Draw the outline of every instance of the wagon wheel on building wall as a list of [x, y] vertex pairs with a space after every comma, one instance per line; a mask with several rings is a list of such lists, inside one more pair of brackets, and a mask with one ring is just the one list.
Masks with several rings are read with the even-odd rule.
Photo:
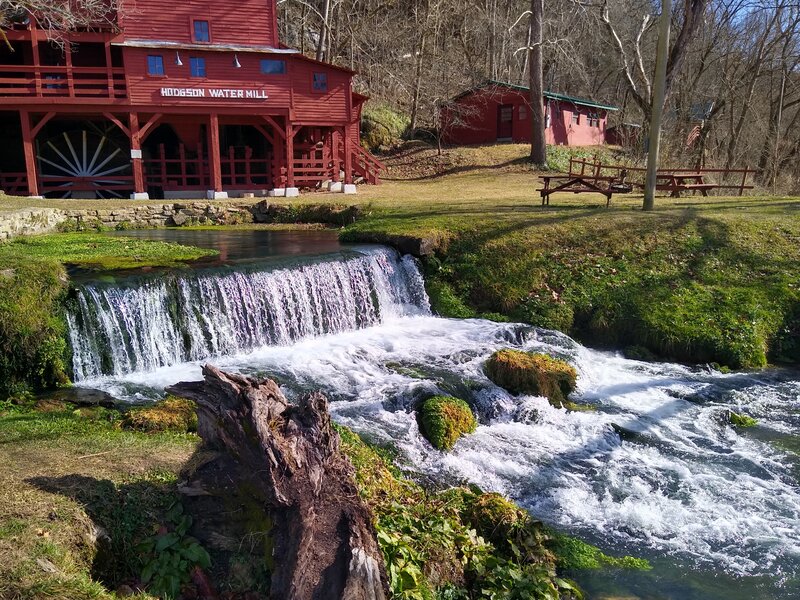
[[[130, 183], [126, 178], [118, 178], [130, 174], [130, 159], [127, 149], [120, 144], [108, 133], [81, 129], [62, 132], [38, 144], [38, 152], [37, 156], [40, 174], [44, 178], [50, 177], [61, 178], [84, 178], [89, 180], [90, 190], [79, 190], [83, 192], [94, 193], [97, 198], [122, 198], [121, 190], [107, 189], [112, 186], [123, 186]], [[45, 186], [45, 190], [69, 199], [79, 192], [75, 187], [75, 181], [64, 181]]]

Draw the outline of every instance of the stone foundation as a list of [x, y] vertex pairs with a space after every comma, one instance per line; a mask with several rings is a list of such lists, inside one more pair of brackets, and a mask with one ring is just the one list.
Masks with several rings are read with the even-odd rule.
[[342, 226], [354, 221], [359, 215], [358, 207], [327, 204], [303, 205], [301, 209], [287, 205], [271, 204], [264, 199], [254, 204], [195, 201], [165, 202], [105, 209], [64, 209], [34, 208], [8, 212], [0, 212], [0, 241], [23, 235], [32, 235], [60, 231], [103, 229], [121, 230], [176, 226], [209, 225], [230, 225], [254, 223], [322, 223]]
[[64, 212], [56, 209], [42, 208], [32, 208], [0, 213], [0, 242], [16, 236], [41, 234], [56, 231], [59, 224], [65, 220], [66, 216]]

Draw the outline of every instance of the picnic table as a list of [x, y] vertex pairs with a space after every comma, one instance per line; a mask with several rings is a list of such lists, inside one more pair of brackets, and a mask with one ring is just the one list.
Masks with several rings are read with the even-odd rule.
[[538, 176], [543, 183], [543, 187], [539, 189], [542, 201], [542, 206], [549, 205], [549, 195], [556, 192], [584, 193], [591, 192], [599, 193], [605, 196], [607, 201], [606, 205], [608, 208], [613, 192], [609, 185], [602, 185], [606, 183], [610, 184], [613, 178], [605, 177], [586, 176], [571, 174], [558, 174], [556, 175], [544, 175]]
[[678, 198], [682, 191], [690, 191], [695, 192], [700, 191], [703, 196], [708, 196], [708, 191], [717, 187], [717, 184], [705, 182], [704, 173], [698, 172], [662, 172], [657, 174], [657, 178], [656, 189], [660, 191], [667, 191], [671, 192], [671, 197]]

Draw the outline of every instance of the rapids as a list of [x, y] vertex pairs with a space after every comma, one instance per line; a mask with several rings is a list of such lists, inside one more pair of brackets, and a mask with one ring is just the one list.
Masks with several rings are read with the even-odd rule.
[[[561, 334], [518, 324], [432, 317], [414, 260], [380, 248], [364, 249], [287, 266], [170, 274], [79, 286], [69, 319], [79, 385], [100, 389], [133, 402], [160, 397], [166, 384], [199, 378], [201, 364], [207, 360], [226, 369], [278, 378], [290, 396], [320, 388], [330, 396], [334, 418], [375, 440], [394, 443], [400, 450], [405, 469], [449, 483], [468, 481], [509, 495], [543, 521], [595, 543], [611, 553], [649, 557], [655, 568], [649, 573], [587, 573], [575, 575], [590, 593], [635, 593], [648, 598], [800, 598], [800, 496], [797, 434], [800, 429], [800, 373], [780, 370], [724, 375], [707, 369], [627, 360], [616, 354], [588, 349]], [[594, 406], [594, 411], [574, 412], [552, 408], [544, 398], [512, 396], [487, 381], [481, 365], [494, 350], [506, 347], [543, 351], [569, 360], [580, 373], [575, 400]], [[481, 424], [476, 433], [460, 440], [451, 454], [436, 452], [421, 437], [411, 411], [415, 401], [438, 391], [460, 396], [472, 404]], [[727, 423], [727, 410], [746, 413], [760, 420], [753, 430], [736, 430]]]

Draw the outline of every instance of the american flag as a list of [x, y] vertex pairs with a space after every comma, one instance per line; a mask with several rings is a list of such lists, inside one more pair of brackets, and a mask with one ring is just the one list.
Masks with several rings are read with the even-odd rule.
[[686, 140], [686, 147], [691, 148], [694, 144], [701, 134], [701, 125], [696, 125], [689, 133]]

